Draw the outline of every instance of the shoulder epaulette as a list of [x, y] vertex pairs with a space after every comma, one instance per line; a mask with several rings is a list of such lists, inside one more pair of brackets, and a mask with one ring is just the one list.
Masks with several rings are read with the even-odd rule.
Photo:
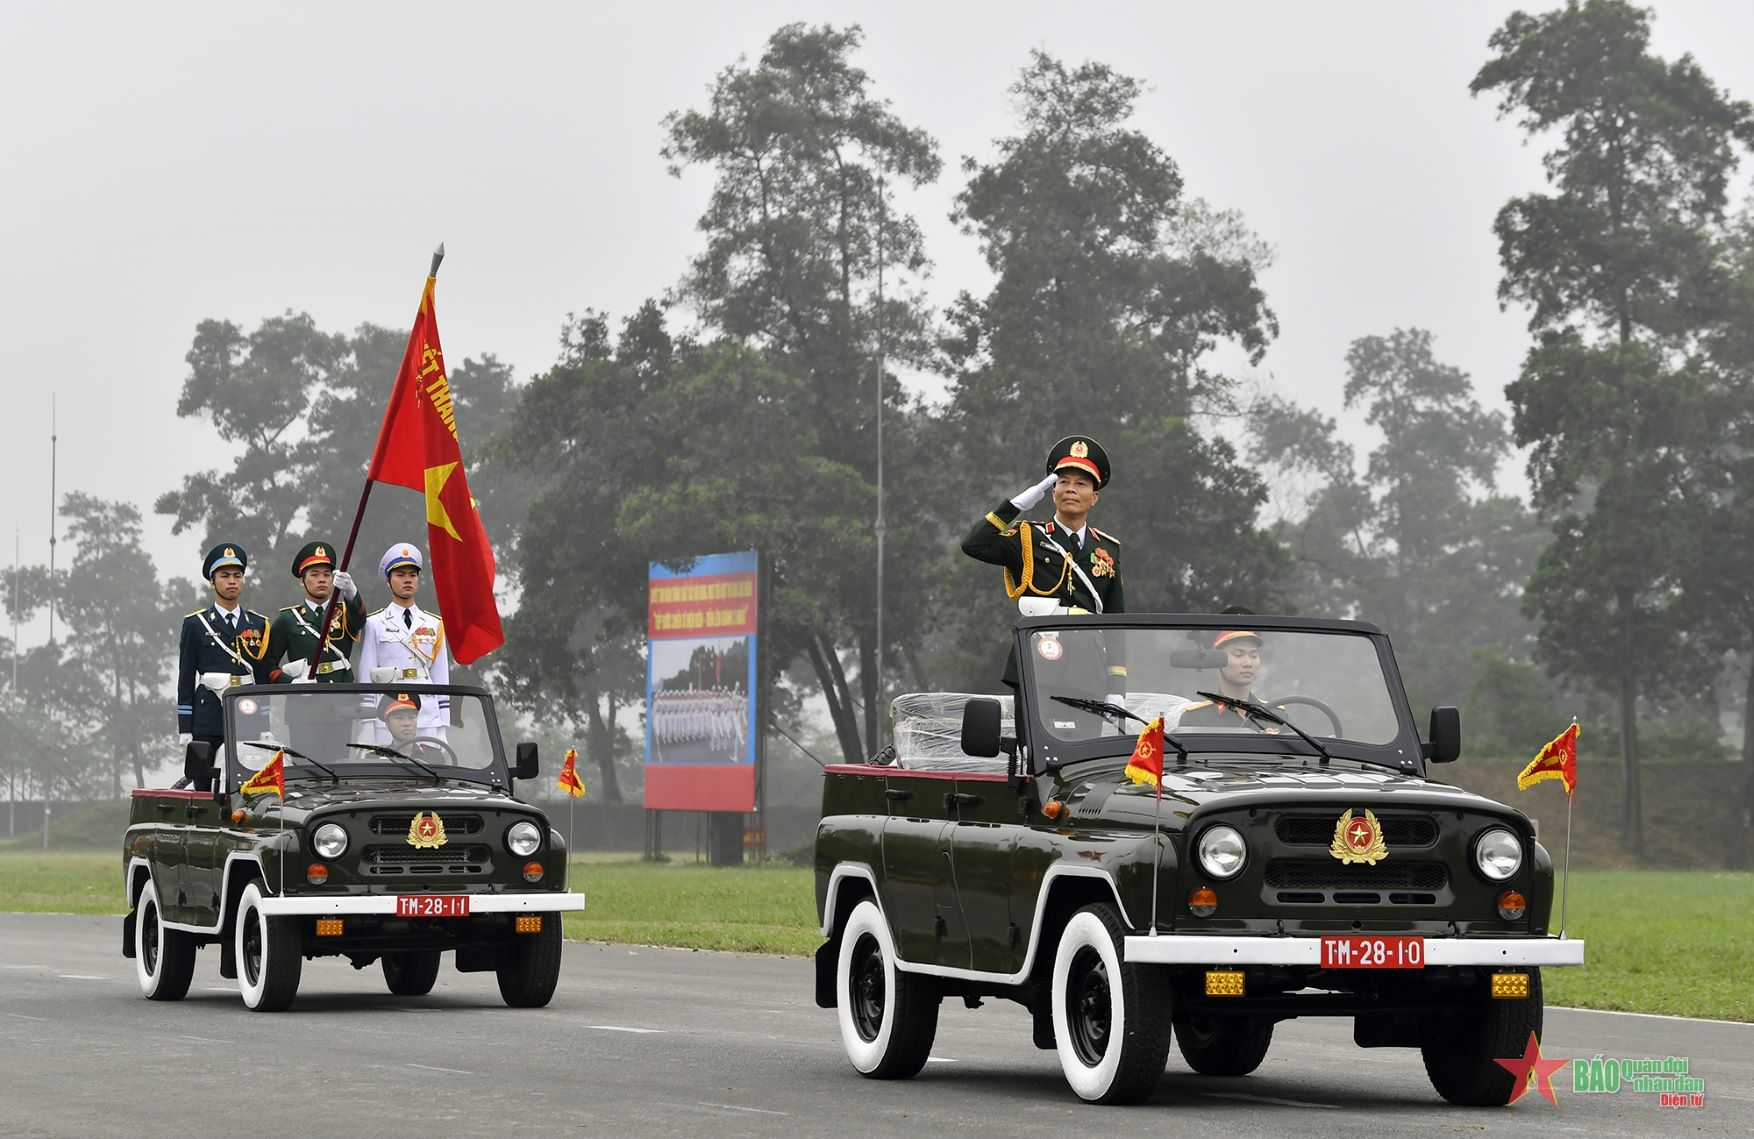
[[296, 605], [284, 607], [279, 611], [283, 613], [294, 612], [300, 607]]
[[199, 609], [184, 615], [184, 619], [185, 621], [190, 618], [199, 618], [205, 610]]
[[386, 605], [378, 610], [368, 613], [366, 617], [376, 617], [385, 613], [390, 606]]
[[1112, 543], [1117, 546], [1121, 544], [1120, 540], [1113, 535], [1099, 529], [1091, 525], [1090, 530], [1099, 537]]

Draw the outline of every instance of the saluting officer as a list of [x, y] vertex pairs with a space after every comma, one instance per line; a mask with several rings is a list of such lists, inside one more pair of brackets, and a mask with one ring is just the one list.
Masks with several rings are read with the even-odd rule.
[[[1050, 451], [1046, 465], [1047, 477], [997, 506], [972, 528], [962, 542], [962, 552], [978, 560], [1004, 567], [1006, 592], [1025, 616], [1053, 613], [1119, 613], [1125, 611], [1119, 539], [1089, 524], [1089, 516], [1111, 478], [1111, 466], [1105, 450], [1092, 438], [1074, 435], [1059, 440]], [[1107, 648], [1104, 668], [1110, 701], [1125, 703], [1126, 667], [1118, 637]], [[1051, 490], [1055, 511], [1051, 521], [1018, 521], [1019, 514], [1036, 506]], [[1019, 680], [1014, 648], [1006, 663], [1003, 681], [1014, 688]]]
[[265, 616], [242, 607], [239, 602], [249, 557], [237, 543], [222, 543], [208, 552], [201, 569], [212, 590], [213, 600], [206, 608], [186, 615], [181, 628], [176, 712], [180, 747], [196, 739], [212, 743], [217, 751], [227, 738], [220, 692], [233, 685], [267, 681], [267, 668], [263, 660], [267, 645], [268, 622]]
[[[379, 571], [391, 590], [390, 603], [366, 619], [362, 629], [358, 667], [361, 676], [375, 683], [448, 685], [449, 681], [449, 656], [440, 615], [421, 609], [414, 601], [420, 585], [423, 560], [419, 548], [406, 542], [391, 546], [380, 559]], [[441, 738], [450, 717], [450, 696], [442, 694], [421, 702], [419, 717], [420, 733]], [[381, 722], [375, 720], [377, 696], [366, 696], [362, 704], [381, 730]], [[381, 732], [369, 742], [384, 742]]]
[[[300, 603], [280, 609], [270, 626], [264, 663], [269, 667], [268, 680], [278, 683], [345, 682], [355, 679], [350, 658], [365, 620], [356, 585], [345, 571], [336, 571], [332, 544], [316, 541], [305, 544], [296, 554], [291, 568], [304, 590]], [[349, 727], [331, 701], [303, 699], [286, 702], [291, 748], [320, 760], [343, 757]], [[343, 601], [333, 612], [322, 655], [313, 672], [309, 664], [318, 644], [319, 630], [331, 593], [339, 590]]]

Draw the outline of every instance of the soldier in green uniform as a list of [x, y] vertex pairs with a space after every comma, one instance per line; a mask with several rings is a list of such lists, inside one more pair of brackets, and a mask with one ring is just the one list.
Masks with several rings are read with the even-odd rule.
[[[292, 564], [292, 574], [302, 584], [303, 596], [298, 603], [281, 609], [270, 626], [265, 661], [269, 668], [268, 680], [278, 683], [330, 683], [355, 681], [351, 655], [365, 620], [357, 586], [345, 571], [336, 571], [332, 544], [315, 540], [300, 548]], [[287, 714], [292, 749], [322, 760], [343, 756], [351, 717], [344, 720], [342, 702], [307, 700], [288, 701]], [[316, 650], [320, 626], [332, 592], [340, 592], [342, 600], [332, 615], [321, 658], [312, 669], [311, 659]]]
[[[1219, 668], [1218, 691], [1221, 695], [1258, 704], [1266, 703], [1253, 693], [1253, 686], [1260, 674], [1262, 637], [1249, 629], [1219, 630], [1208, 647], [1224, 655], [1225, 661]], [[1277, 733], [1278, 727], [1262, 723], [1238, 709], [1221, 702], [1202, 700], [1183, 707], [1177, 727], [1181, 729], [1214, 727], [1241, 728]]]
[[[1005, 591], [1025, 616], [1052, 613], [1119, 613], [1125, 610], [1119, 539], [1089, 524], [1089, 516], [1112, 473], [1106, 450], [1087, 436], [1067, 436], [1049, 450], [1045, 479], [993, 508], [964, 538], [961, 549], [971, 558], [1004, 567]], [[1101, 667], [1109, 701], [1124, 704], [1127, 670], [1119, 638], [1110, 638]], [[1019, 520], [1019, 516], [1039, 503], [1051, 490], [1055, 515], [1046, 522]], [[1019, 680], [1014, 650], [1007, 660], [1003, 681], [1014, 688]]]

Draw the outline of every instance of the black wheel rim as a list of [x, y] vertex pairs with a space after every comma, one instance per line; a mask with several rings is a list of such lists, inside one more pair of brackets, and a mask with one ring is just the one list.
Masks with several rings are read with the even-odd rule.
[[138, 918], [141, 922], [141, 950], [144, 967], [148, 977], [156, 974], [159, 959], [160, 937], [157, 907], [149, 903], [142, 911]]
[[860, 938], [855, 947], [850, 968], [850, 1000], [853, 1022], [862, 1040], [870, 1042], [876, 1039], [881, 1029], [886, 1002], [886, 988], [885, 967], [882, 952], [873, 937], [867, 935]]
[[263, 938], [260, 913], [252, 910], [245, 917], [245, 926], [240, 965], [247, 983], [253, 986], [259, 983], [263, 950]]
[[1110, 981], [1105, 962], [1094, 949], [1085, 946], [1077, 952], [1069, 969], [1067, 991], [1067, 1015], [1072, 1045], [1081, 1062], [1094, 1067], [1104, 1059], [1109, 1042], [1112, 1024], [1112, 999]]

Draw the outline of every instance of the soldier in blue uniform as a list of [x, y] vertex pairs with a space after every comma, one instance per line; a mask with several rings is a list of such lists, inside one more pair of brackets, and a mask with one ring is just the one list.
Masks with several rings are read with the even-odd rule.
[[[1006, 591], [1025, 616], [1055, 613], [1118, 613], [1126, 611], [1118, 539], [1088, 523], [1089, 516], [1111, 476], [1110, 460], [1101, 445], [1086, 436], [1069, 436], [1058, 441], [1049, 452], [1045, 479], [995, 507], [965, 535], [961, 549], [972, 558], [1004, 567]], [[1106, 677], [1106, 692], [1089, 693], [1124, 705], [1127, 672], [1121, 637], [1106, 638], [1100, 661], [1073, 660], [1073, 653], [1055, 662], [1054, 671], [1081, 677]], [[1045, 522], [1019, 521], [1019, 515], [1037, 505], [1051, 490], [1055, 509], [1054, 518]], [[1007, 661], [1002, 680], [1014, 688], [1019, 680], [1014, 649]]]
[[[268, 670], [263, 660], [267, 645], [268, 619], [239, 603], [249, 556], [238, 543], [221, 543], [208, 552], [203, 563], [203, 577], [210, 582], [214, 600], [205, 608], [185, 616], [181, 630], [177, 694], [177, 716], [180, 747], [196, 739], [212, 743], [217, 752], [227, 735], [219, 693], [233, 685], [266, 682]], [[239, 709], [241, 714], [256, 717], [258, 708]], [[249, 728], [266, 728], [265, 715], [259, 725], [252, 719]]]

